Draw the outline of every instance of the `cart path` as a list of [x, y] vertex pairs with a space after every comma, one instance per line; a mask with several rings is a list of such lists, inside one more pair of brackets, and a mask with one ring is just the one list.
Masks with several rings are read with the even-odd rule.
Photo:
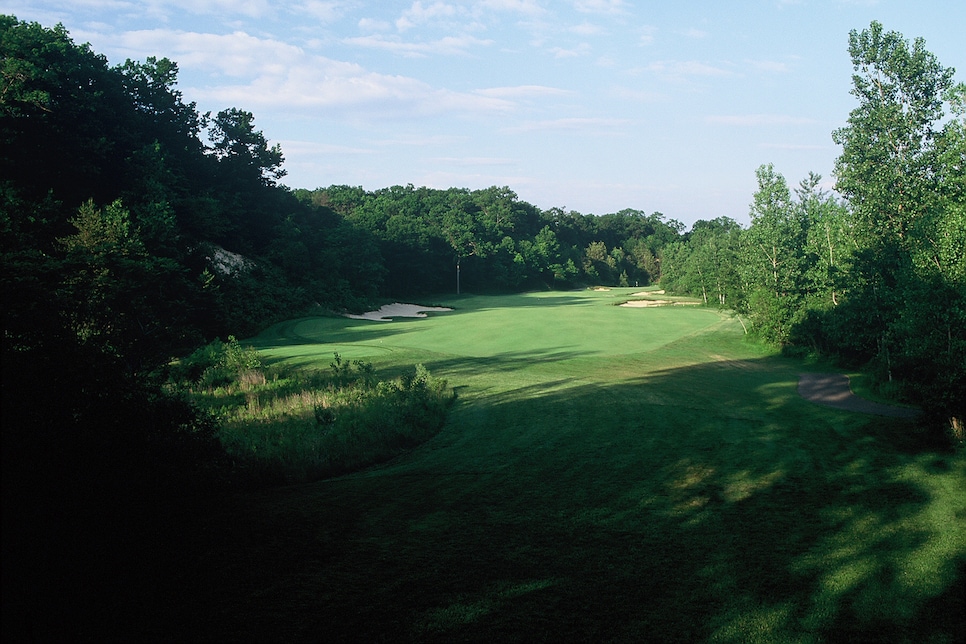
[[919, 415], [919, 411], [915, 409], [894, 406], [873, 402], [859, 397], [852, 393], [848, 376], [842, 374], [828, 373], [804, 373], [799, 376], [798, 392], [802, 397], [817, 404], [849, 411], [891, 417], [912, 419]]

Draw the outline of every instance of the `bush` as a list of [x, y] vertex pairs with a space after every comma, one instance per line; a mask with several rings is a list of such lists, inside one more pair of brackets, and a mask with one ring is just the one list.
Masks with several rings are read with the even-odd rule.
[[[252, 346], [243, 347], [234, 336], [229, 335], [227, 343], [217, 339], [205, 346], [198, 349], [188, 356], [172, 364], [170, 371], [170, 379], [178, 384], [197, 385], [213, 388], [231, 383], [242, 374], [256, 371], [262, 367], [261, 358]], [[258, 377], [250, 374], [249, 379]]]
[[280, 370], [260, 384], [247, 379], [244, 372], [226, 385], [215, 388], [204, 386], [195, 392], [197, 403], [217, 413], [221, 422], [220, 439], [226, 450], [240, 469], [257, 479], [270, 481], [301, 482], [343, 473], [388, 460], [432, 438], [444, 426], [448, 411], [455, 399], [445, 380], [433, 377], [423, 365], [416, 365], [412, 373], [394, 380], [378, 381], [371, 363], [344, 360], [336, 353], [328, 372]]

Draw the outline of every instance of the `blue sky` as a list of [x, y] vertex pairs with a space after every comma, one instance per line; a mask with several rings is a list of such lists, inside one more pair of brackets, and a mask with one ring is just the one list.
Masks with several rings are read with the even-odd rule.
[[849, 93], [852, 70], [847, 52], [848, 32], [877, 20], [911, 40], [919, 35], [944, 66], [960, 67], [956, 80], [963, 80], [966, 57], [966, 3], [959, 0], [745, 0], [710, 2], [605, 0], [275, 1], [263, 0], [0, 0], [0, 12], [49, 26], [62, 22], [77, 43], [88, 42], [114, 64], [150, 56], [167, 57], [180, 64], [178, 89], [203, 112], [235, 107], [254, 112], [256, 127], [286, 155], [284, 184], [304, 189], [343, 183], [372, 190], [393, 185], [481, 188], [506, 185], [531, 204], [602, 214], [629, 208], [661, 213], [686, 223], [727, 215], [747, 224], [757, 166], [771, 162], [795, 186], [810, 170], [822, 174], [830, 188], [837, 149], [830, 137], [856, 103]]

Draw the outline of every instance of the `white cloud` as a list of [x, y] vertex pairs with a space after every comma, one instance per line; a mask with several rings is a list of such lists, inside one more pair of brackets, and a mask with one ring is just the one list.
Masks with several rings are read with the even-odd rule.
[[224, 35], [156, 29], [125, 32], [115, 38], [115, 48], [137, 59], [152, 55], [167, 56], [178, 62], [182, 69], [192, 67], [207, 73], [218, 73], [230, 76], [246, 76], [260, 73], [277, 72], [295, 63], [305, 55], [300, 48], [277, 40], [257, 38], [241, 31]]
[[674, 77], [697, 76], [727, 76], [732, 75], [732, 71], [697, 61], [656, 61], [647, 66], [645, 70], [665, 76]]
[[436, 135], [415, 135], [403, 134], [393, 138], [383, 138], [369, 142], [380, 147], [395, 147], [399, 146], [412, 147], [444, 146], [464, 143], [470, 138], [465, 135], [461, 136], [434, 134]]
[[579, 130], [589, 130], [597, 132], [601, 129], [608, 129], [623, 126], [632, 122], [627, 119], [605, 118], [583, 118], [577, 117], [575, 118], [565, 118], [537, 121], [531, 121], [515, 126], [505, 128], [505, 132], [530, 132], [535, 131], [558, 130], [574, 131]]
[[377, 150], [365, 148], [354, 147], [316, 142], [297, 140], [282, 140], [278, 142], [281, 146], [288, 161], [292, 157], [312, 157], [320, 155], [362, 155], [375, 154]]
[[431, 42], [408, 42], [396, 37], [388, 37], [380, 35], [369, 35], [360, 37], [348, 38], [343, 41], [348, 44], [364, 47], [384, 50], [408, 57], [422, 57], [430, 55], [466, 55], [471, 48], [491, 45], [493, 41], [481, 39], [467, 35], [445, 37]]
[[639, 40], [641, 44], [649, 44], [653, 43], [655, 35], [658, 31], [656, 27], [647, 25], [639, 28], [638, 29]]
[[396, 26], [400, 31], [404, 31], [423, 23], [437, 20], [441, 18], [452, 18], [456, 16], [458, 12], [458, 8], [453, 5], [442, 2], [436, 2], [426, 7], [421, 1], [417, 0], [408, 10], [404, 11], [402, 15], [396, 22]]
[[[59, 1], [39, 3], [35, 2], [27, 2], [27, 4], [43, 4], [54, 10], [61, 9], [82, 9], [86, 11], [114, 11], [122, 9], [129, 10], [133, 8], [130, 0], [61, 0]], [[4, 2], [7, 6], [17, 4], [10, 2]]]
[[287, 70], [283, 74], [258, 76], [246, 84], [216, 86], [197, 93], [202, 97], [228, 104], [271, 106], [281, 109], [315, 113], [319, 109], [342, 112], [351, 117], [362, 111], [386, 113], [412, 117], [457, 113], [506, 112], [513, 108], [512, 103], [498, 99], [434, 88], [418, 80], [401, 76], [390, 76], [368, 72], [347, 64], [318, 58], [313, 66], [303, 66]]
[[[193, 89], [190, 93], [192, 100], [202, 99], [224, 105], [241, 105], [249, 109], [267, 106], [296, 111], [364, 109], [404, 113], [414, 116], [452, 112], [463, 114], [505, 112], [514, 108], [512, 103], [499, 97], [457, 92], [433, 87], [427, 83], [406, 76], [381, 74], [369, 71], [360, 65], [309, 54], [298, 47], [270, 39], [260, 39], [239, 31], [225, 36], [165, 30], [127, 32], [120, 39], [122, 47], [139, 54], [164, 55], [178, 61], [183, 71], [190, 69], [216, 78], [205, 87]], [[217, 76], [226, 77], [219, 84]]]
[[667, 99], [666, 95], [660, 93], [622, 87], [616, 87], [611, 90], [611, 94], [616, 98], [620, 100], [624, 100], [649, 103], [652, 103]]
[[512, 159], [508, 158], [474, 157], [441, 157], [433, 160], [450, 165], [469, 167], [474, 166], [505, 166], [512, 165], [516, 162]]
[[535, 0], [481, 0], [475, 4], [480, 9], [487, 9], [496, 11], [520, 13], [533, 16], [545, 13], [545, 9]]
[[548, 96], [556, 96], [573, 94], [572, 91], [552, 87], [536, 85], [524, 85], [522, 86], [499, 87], [476, 90], [474, 93], [489, 97], [506, 98], [518, 98]]
[[595, 36], [604, 34], [607, 31], [601, 26], [586, 22], [582, 23], [569, 28], [568, 31], [583, 36]]
[[163, 14], [172, 10], [184, 11], [195, 14], [216, 15], [223, 19], [230, 19], [235, 16], [243, 16], [253, 18], [260, 18], [271, 15], [279, 9], [272, 6], [269, 0], [151, 0], [148, 10], [153, 13]]
[[751, 114], [747, 115], [718, 115], [706, 117], [706, 121], [711, 124], [748, 127], [767, 126], [773, 126], [780, 125], [784, 126], [803, 125], [809, 125], [817, 122], [813, 119], [786, 115], [764, 114]]
[[784, 73], [789, 71], [787, 64], [781, 62], [765, 60], [746, 60], [747, 64], [758, 71], [778, 73]]
[[825, 150], [830, 149], [830, 146], [801, 144], [783, 144], [766, 143], [759, 145], [760, 148], [767, 149], [787, 150], [796, 151], [802, 151]]
[[708, 32], [694, 28], [692, 28], [682, 32], [686, 37], [694, 39], [704, 39], [709, 35]]
[[379, 20], [368, 18], [363, 18], [358, 21], [358, 26], [361, 30], [368, 31], [389, 31], [393, 26], [387, 21]]
[[298, 10], [309, 15], [326, 24], [333, 23], [340, 19], [343, 15], [345, 10], [344, 3], [333, 1], [310, 0], [301, 4]]
[[576, 0], [573, 7], [579, 12], [585, 13], [606, 14], [623, 14], [627, 13], [627, 4], [622, 0]]
[[554, 47], [549, 50], [556, 58], [568, 58], [584, 56], [591, 52], [591, 48], [589, 44], [585, 43], [581, 43], [577, 47], [568, 49], [569, 48]]

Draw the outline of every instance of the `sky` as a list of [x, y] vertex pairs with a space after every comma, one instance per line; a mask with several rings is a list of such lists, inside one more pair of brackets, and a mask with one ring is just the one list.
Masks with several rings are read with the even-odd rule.
[[850, 94], [852, 67], [847, 50], [849, 32], [876, 20], [910, 40], [920, 36], [945, 67], [959, 67], [955, 80], [966, 81], [966, 3], [961, 0], [767, 0], [674, 1], [588, 0], [330, 0], [0, 0], [0, 12], [50, 27], [62, 23], [76, 43], [88, 43], [113, 64], [155, 56], [169, 58], [179, 64], [178, 90], [203, 113], [234, 107], [254, 113], [254, 127], [283, 149], [288, 187], [361, 186], [367, 190], [410, 184], [434, 188], [508, 186], [522, 199], [544, 210], [554, 207], [600, 215], [631, 208], [676, 219], [689, 226], [696, 220], [728, 216], [746, 225], [758, 166], [771, 162], [793, 187], [811, 172], [823, 175], [825, 188], [834, 188], [833, 167], [839, 150], [830, 137], [857, 104]]

